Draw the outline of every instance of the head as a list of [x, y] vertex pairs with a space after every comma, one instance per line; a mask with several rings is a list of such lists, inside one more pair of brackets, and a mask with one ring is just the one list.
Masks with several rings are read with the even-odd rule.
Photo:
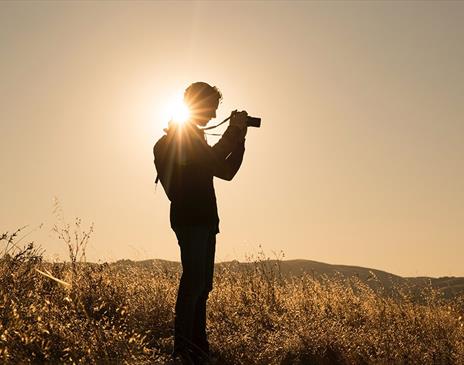
[[211, 119], [216, 117], [216, 113], [219, 103], [222, 98], [222, 95], [218, 88], [210, 85], [204, 82], [195, 82], [186, 89], [184, 93], [184, 102], [189, 107], [191, 115], [191, 121], [197, 125], [201, 126], [205, 126]]

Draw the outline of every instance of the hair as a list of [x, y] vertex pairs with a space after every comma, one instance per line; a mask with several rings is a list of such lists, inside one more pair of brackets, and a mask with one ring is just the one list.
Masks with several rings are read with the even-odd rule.
[[189, 85], [186, 89], [184, 93], [184, 100], [186, 104], [191, 105], [207, 103], [211, 100], [218, 101], [218, 104], [222, 99], [222, 95], [220, 91], [216, 86], [212, 86], [207, 83], [203, 82], [196, 82]]

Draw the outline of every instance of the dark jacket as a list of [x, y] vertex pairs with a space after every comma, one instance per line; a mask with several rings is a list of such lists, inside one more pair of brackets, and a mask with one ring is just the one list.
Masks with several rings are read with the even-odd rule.
[[242, 162], [244, 151], [244, 139], [240, 137], [240, 130], [234, 126], [229, 126], [219, 141], [212, 147], [208, 145], [205, 139], [204, 132], [193, 124], [189, 123], [181, 127], [170, 126], [166, 134], [157, 141], [153, 149], [154, 155], [154, 160], [159, 179], [171, 203], [170, 214], [171, 228], [189, 225], [214, 225], [217, 233], [219, 232], [219, 220], [213, 181], [213, 176], [226, 180], [231, 180], [237, 172]]

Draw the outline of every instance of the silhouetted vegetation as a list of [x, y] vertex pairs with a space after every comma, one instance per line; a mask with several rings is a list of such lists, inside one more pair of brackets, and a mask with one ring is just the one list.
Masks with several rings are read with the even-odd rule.
[[[233, 265], [217, 267], [214, 287], [209, 300], [209, 342], [224, 364], [464, 364], [464, 295], [448, 300], [437, 290], [430, 288], [422, 289], [420, 299], [407, 287], [397, 287], [385, 294], [381, 286], [373, 288], [357, 277], [313, 277], [310, 273], [299, 276], [284, 276], [279, 269], [279, 261], [270, 261], [262, 255], [254, 259], [245, 269], [234, 270]], [[18, 237], [21, 230], [0, 235], [0, 362], [15, 364], [34, 363], [74, 363], [78, 364], [109, 363], [163, 364], [168, 361], [172, 343], [173, 310], [180, 273], [172, 267], [157, 265], [90, 264], [84, 262], [85, 246], [92, 230], [82, 231], [78, 219], [73, 227], [55, 228], [58, 234], [68, 246], [71, 260], [66, 263], [51, 263], [42, 261], [42, 252], [31, 243], [20, 245]]]

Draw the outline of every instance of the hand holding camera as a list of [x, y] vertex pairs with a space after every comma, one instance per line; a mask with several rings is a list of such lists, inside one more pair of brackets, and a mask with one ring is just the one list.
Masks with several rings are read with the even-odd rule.
[[247, 120], [248, 114], [245, 110], [240, 112], [236, 110], [235, 110], [231, 112], [230, 121], [230, 125], [235, 126], [236, 126], [241, 129], [246, 128], [247, 126]]
[[231, 112], [230, 120], [230, 124], [231, 126], [235, 126], [239, 128], [241, 132], [241, 138], [245, 137], [247, 133], [247, 126], [248, 128], [247, 122], [248, 114], [245, 110], [240, 112], [236, 110], [235, 110]]
[[253, 127], [260, 128], [261, 124], [261, 118], [249, 116], [246, 111], [241, 111], [233, 110], [230, 116], [217, 125], [204, 128], [201, 130], [209, 130], [217, 127], [229, 121], [231, 126], [235, 126], [240, 129], [243, 133], [244, 138], [247, 132], [247, 127]]
[[234, 122], [234, 124], [232, 123], [232, 119], [237, 118], [239, 118], [241, 124], [243, 118], [245, 118], [246, 122], [245, 123], [247, 127], [254, 127], [259, 128], [261, 124], [261, 119], [262, 118], [249, 116], [247, 112], [245, 111], [239, 112], [236, 110], [234, 110], [229, 118], [231, 119], [231, 125], [236, 125]]

